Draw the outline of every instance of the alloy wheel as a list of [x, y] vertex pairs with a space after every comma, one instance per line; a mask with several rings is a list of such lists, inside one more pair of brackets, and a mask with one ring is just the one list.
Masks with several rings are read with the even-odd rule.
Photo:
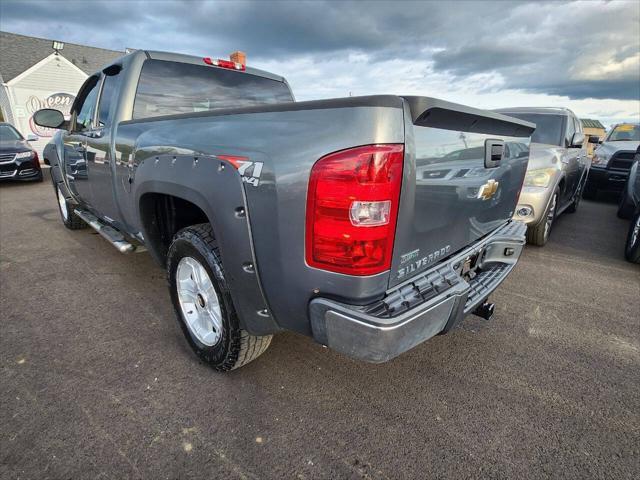
[[222, 313], [219, 299], [209, 275], [204, 267], [198, 260], [188, 256], [182, 258], [178, 264], [176, 274], [176, 284], [179, 301], [183, 317], [190, 332], [198, 341], [207, 346], [213, 346], [219, 341], [222, 335]]

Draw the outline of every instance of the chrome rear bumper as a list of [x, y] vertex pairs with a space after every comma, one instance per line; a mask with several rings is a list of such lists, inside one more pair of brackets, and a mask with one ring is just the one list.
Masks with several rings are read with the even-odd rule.
[[[353, 358], [374, 363], [382, 363], [395, 357], [439, 333], [449, 331], [459, 324], [463, 317], [475, 309], [506, 278], [517, 262], [525, 243], [526, 226], [522, 222], [511, 221], [466, 249], [456, 254], [432, 269], [413, 278], [389, 291], [382, 300], [371, 305], [361, 306], [350, 305], [323, 298], [316, 298], [310, 302], [310, 315], [313, 335], [316, 341]], [[462, 277], [460, 270], [463, 263], [477, 255], [478, 273], [471, 279]]]

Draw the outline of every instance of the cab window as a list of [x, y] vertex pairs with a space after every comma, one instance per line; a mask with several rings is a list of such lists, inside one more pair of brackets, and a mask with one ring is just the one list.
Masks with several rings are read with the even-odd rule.
[[99, 88], [98, 77], [90, 78], [85, 88], [82, 89], [86, 92], [74, 110], [77, 112], [75, 120], [75, 131], [85, 131], [91, 129], [92, 125]]
[[573, 117], [569, 116], [568, 115], [566, 123], [567, 125], [566, 131], [565, 140], [566, 147], [570, 145], [573, 138], [573, 136], [576, 131], [575, 124], [573, 120]]
[[114, 99], [119, 86], [121, 75], [116, 74], [114, 75], [105, 75], [103, 78], [98, 110], [98, 126], [103, 127], [108, 126], [113, 116], [114, 103]]

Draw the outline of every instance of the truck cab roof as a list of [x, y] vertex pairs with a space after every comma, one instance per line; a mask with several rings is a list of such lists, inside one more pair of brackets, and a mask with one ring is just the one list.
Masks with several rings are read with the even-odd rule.
[[[148, 59], [153, 59], [199, 65], [205, 65], [203, 57], [168, 52], [147, 50], [136, 50], [118, 58], [110, 63], [103, 66], [100, 71], [103, 71], [113, 65], [121, 65], [127, 61], [133, 60], [136, 57], [142, 56]], [[247, 65], [244, 72], [249, 74], [263, 77], [280, 82], [287, 83], [284, 77], [259, 69], [248, 66]]]

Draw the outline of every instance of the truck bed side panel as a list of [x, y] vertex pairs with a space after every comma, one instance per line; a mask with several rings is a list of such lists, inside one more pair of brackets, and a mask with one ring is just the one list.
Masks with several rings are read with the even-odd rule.
[[[309, 268], [305, 262], [305, 215], [307, 187], [311, 168], [317, 160], [328, 153], [356, 146], [377, 143], [404, 143], [403, 102], [398, 98], [389, 106], [389, 99], [384, 97], [385, 106], [367, 106], [355, 98], [351, 108], [328, 101], [325, 108], [303, 109], [299, 104], [274, 112], [249, 112], [237, 115], [201, 115], [141, 122], [125, 122], [118, 127], [117, 164], [117, 197], [127, 205], [120, 205], [129, 232], [141, 231], [138, 207], [140, 196], [152, 191], [179, 196], [199, 205], [210, 219], [219, 242], [225, 267], [230, 276], [232, 296], [237, 307], [244, 305], [241, 320], [251, 333], [267, 333], [276, 329], [274, 318], [280, 327], [311, 335], [307, 313], [308, 303], [316, 290], [329, 297], [369, 300], [384, 293], [388, 284], [388, 272], [354, 281], [352, 277]], [[260, 163], [260, 178], [252, 184], [245, 181], [225, 156], [240, 158], [252, 163], [247, 172], [255, 172], [255, 165]], [[257, 288], [246, 289], [246, 282], [253, 279], [265, 296], [257, 295]], [[247, 216], [242, 222], [237, 218], [236, 209], [245, 206]], [[256, 314], [261, 304], [269, 310], [267, 318]], [[257, 274], [247, 273], [245, 266], [252, 263]]]

